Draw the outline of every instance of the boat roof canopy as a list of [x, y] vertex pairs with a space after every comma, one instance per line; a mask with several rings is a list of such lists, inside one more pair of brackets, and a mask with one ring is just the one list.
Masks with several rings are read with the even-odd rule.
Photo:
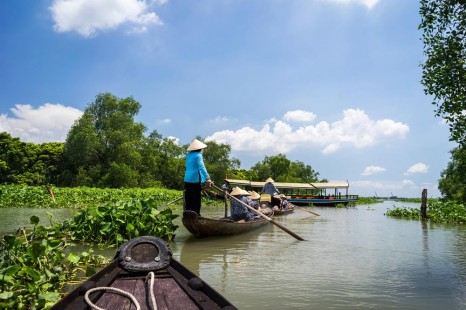
[[[349, 188], [349, 182], [323, 182], [301, 183], [294, 183], [274, 182], [275, 188], [282, 188], [305, 189], [315, 189], [338, 188]], [[249, 187], [256, 188], [262, 188], [267, 182], [260, 182], [244, 180], [232, 179], [224, 179], [232, 185]]]

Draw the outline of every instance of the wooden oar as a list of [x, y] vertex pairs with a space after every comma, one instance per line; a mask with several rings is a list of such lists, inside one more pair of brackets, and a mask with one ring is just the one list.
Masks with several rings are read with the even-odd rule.
[[314, 212], [306, 209], [306, 208], [299, 207], [293, 204], [289, 203], [291, 205], [294, 207], [306, 212], [308, 212], [317, 216], [320, 216], [320, 214]]
[[167, 207], [167, 206], [180, 200], [183, 199], [183, 196], [182, 196], [178, 198], [172, 201], [171, 201], [160, 207], [159, 208]]
[[[301, 237], [275, 221], [261, 212], [253, 208], [239, 199], [233, 196], [226, 192], [225, 193], [226, 195], [233, 199], [234, 199], [250, 210], [258, 214], [270, 222], [286, 232], [298, 240], [302, 241], [306, 240]], [[212, 187], [222, 192], [223, 192], [221, 189], [216, 186], [212, 184]]]

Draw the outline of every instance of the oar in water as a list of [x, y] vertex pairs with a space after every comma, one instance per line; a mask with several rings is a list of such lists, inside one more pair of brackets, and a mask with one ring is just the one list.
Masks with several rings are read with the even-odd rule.
[[182, 196], [178, 198], [172, 201], [171, 201], [160, 207], [161, 208], [167, 207], [167, 206], [180, 200], [183, 199], [183, 196]]
[[306, 208], [299, 207], [293, 204], [289, 203], [290, 205], [294, 206], [294, 207], [306, 212], [308, 212], [317, 216], [320, 216], [320, 214], [314, 212], [306, 209]]
[[[234, 199], [250, 210], [258, 214], [270, 222], [286, 232], [298, 240], [303, 241], [304, 241], [304, 239], [280, 224], [276, 222], [261, 212], [253, 208], [239, 199], [233, 196], [226, 192], [225, 193], [226, 195], [233, 199]], [[213, 187], [218, 190], [222, 192], [223, 192], [221, 189], [216, 186], [212, 184]]]

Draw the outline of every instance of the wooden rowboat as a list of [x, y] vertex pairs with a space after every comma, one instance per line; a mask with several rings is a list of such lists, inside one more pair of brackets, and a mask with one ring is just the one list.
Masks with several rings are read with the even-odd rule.
[[288, 204], [288, 208], [286, 210], [282, 209], [275, 209], [274, 207], [274, 215], [278, 216], [282, 215], [286, 215], [294, 212], [295, 206], [289, 203]]
[[155, 309], [154, 300], [158, 309], [210, 309], [238, 309], [216, 291], [173, 258], [167, 243], [158, 238], [146, 236], [133, 239], [124, 244], [119, 250], [115, 260], [71, 292], [50, 309], [55, 310], [78, 310], [91, 309], [94, 305], [101, 308], [114, 310], [127, 309], [138, 309], [136, 302], [140, 309]]
[[259, 228], [267, 224], [268, 220], [260, 218], [244, 222], [236, 222], [228, 218], [213, 219], [200, 216], [195, 211], [185, 210], [183, 213], [182, 222], [186, 229], [197, 238], [219, 235], [231, 235], [243, 233]]

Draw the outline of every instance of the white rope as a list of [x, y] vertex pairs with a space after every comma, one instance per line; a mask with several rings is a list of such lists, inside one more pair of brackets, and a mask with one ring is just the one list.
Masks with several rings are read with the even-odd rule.
[[[107, 310], [97, 306], [90, 301], [89, 296], [91, 293], [102, 290], [111, 291], [125, 296], [131, 299], [131, 300], [135, 305], [137, 310], [141, 309], [140, 305], [136, 299], [132, 294], [121, 289], [110, 287], [99, 287], [90, 289], [86, 292], [84, 297], [86, 302], [91, 309], [96, 310]], [[157, 306], [153, 287], [154, 287], [155, 276], [153, 272], [149, 272], [145, 280], [147, 280], [150, 276], [150, 294], [153, 310], [157, 310]]]
[[95, 310], [107, 310], [103, 308], [101, 308], [92, 303], [89, 298], [89, 294], [98, 291], [103, 290], [112, 291], [118, 293], [127, 297], [130, 298], [135, 305], [136, 306], [136, 310], [140, 310], [140, 306], [138, 302], [134, 296], [132, 294], [120, 289], [111, 287], [96, 287], [98, 288], [94, 288], [90, 289], [86, 292], [84, 297], [86, 302], [89, 306], [91, 308]]
[[150, 295], [153, 308], [153, 310], [157, 310], [157, 305], [156, 301], [153, 286], [154, 288], [154, 277], [155, 277], [153, 272], [149, 272], [147, 276], [146, 277], [146, 282], [148, 277], [149, 278], [150, 276]]

